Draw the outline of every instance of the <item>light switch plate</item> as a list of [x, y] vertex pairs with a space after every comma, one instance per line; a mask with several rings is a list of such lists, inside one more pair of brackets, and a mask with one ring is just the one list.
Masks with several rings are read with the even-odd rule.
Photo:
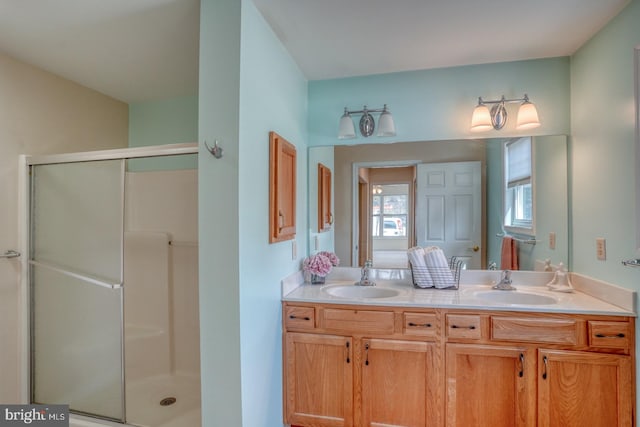
[[297, 258], [297, 245], [296, 240], [292, 240], [292, 260], [294, 260], [294, 262]]
[[606, 242], [605, 238], [596, 238], [596, 251], [597, 259], [600, 260], [606, 260]]
[[556, 233], [554, 232], [550, 232], [549, 235], [549, 249], [550, 249], [554, 250], [556, 247]]

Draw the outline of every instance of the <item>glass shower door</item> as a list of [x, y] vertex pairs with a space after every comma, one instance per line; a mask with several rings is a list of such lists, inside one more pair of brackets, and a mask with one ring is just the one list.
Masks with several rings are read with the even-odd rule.
[[124, 422], [123, 352], [122, 327], [123, 305], [122, 280], [124, 159], [41, 165], [33, 165], [31, 171], [31, 221], [30, 286], [32, 310], [31, 327], [31, 395], [33, 403], [46, 404], [67, 404], [74, 411]]

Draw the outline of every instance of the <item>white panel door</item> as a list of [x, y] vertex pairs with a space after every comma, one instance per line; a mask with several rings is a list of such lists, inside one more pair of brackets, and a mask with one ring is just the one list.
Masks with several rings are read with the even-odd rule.
[[416, 232], [418, 246], [440, 246], [447, 257], [455, 256], [464, 257], [468, 269], [477, 269], [481, 268], [481, 186], [481, 162], [426, 163], [417, 165]]

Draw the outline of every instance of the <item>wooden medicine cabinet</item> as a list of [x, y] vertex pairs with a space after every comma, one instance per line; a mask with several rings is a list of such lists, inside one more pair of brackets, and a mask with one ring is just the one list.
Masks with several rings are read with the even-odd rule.
[[269, 243], [272, 243], [294, 239], [296, 232], [296, 170], [297, 154], [295, 146], [272, 130], [269, 134], [270, 148], [270, 191], [269, 226]]

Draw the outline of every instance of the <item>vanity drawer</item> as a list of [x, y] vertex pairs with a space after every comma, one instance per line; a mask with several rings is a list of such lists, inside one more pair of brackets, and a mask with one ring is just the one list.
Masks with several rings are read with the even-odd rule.
[[628, 350], [630, 346], [630, 342], [631, 328], [629, 322], [607, 321], [588, 321], [589, 341], [589, 345], [594, 347], [607, 348], [612, 348]]
[[394, 313], [385, 311], [362, 310], [344, 309], [332, 309], [326, 308], [322, 310], [322, 318], [321, 327], [330, 330], [346, 331], [355, 333], [359, 332], [392, 334], [394, 331]]
[[312, 307], [308, 307], [286, 306], [285, 311], [285, 329], [314, 329], [315, 325], [315, 309]]
[[529, 342], [565, 344], [569, 344], [573, 345], [578, 344], [580, 336], [580, 332], [585, 321], [560, 318], [556, 319], [527, 317], [514, 317], [492, 316], [491, 321], [491, 336], [492, 340], [506, 341]]
[[449, 338], [482, 339], [481, 324], [481, 319], [480, 315], [447, 314], [446, 319], [446, 325], [447, 337]]
[[405, 335], [424, 336], [436, 336], [436, 315], [431, 313], [419, 313], [405, 312], [403, 315], [403, 332]]

